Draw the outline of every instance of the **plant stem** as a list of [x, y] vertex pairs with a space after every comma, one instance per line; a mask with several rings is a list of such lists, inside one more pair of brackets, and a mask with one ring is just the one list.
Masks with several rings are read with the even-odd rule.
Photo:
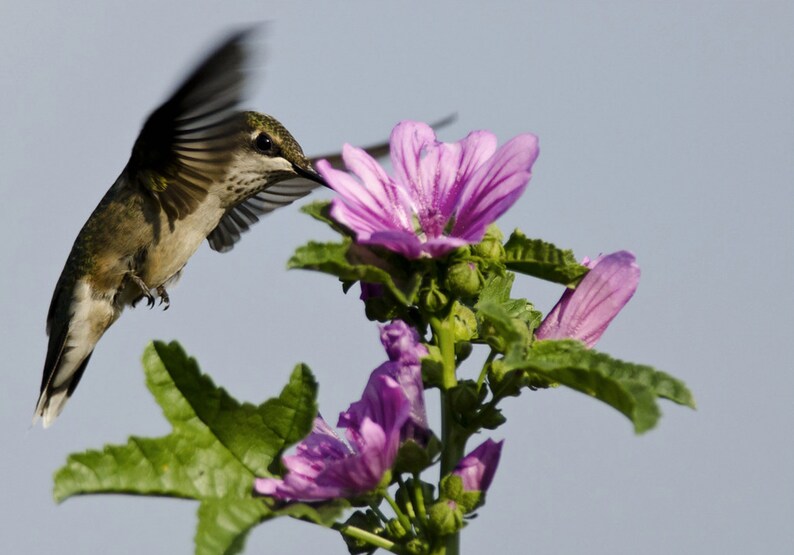
[[422, 486], [418, 473], [413, 476], [412, 484], [414, 501], [421, 526], [423, 527], [427, 521], [427, 517], [424, 500]]
[[388, 492], [384, 492], [384, 498], [389, 504], [392, 508], [396, 515], [401, 525], [404, 527], [405, 531], [410, 533], [412, 529], [411, 522], [407, 516], [403, 513], [395, 501]]
[[397, 479], [398, 483], [405, 494], [405, 507], [407, 515], [412, 522], [416, 522], [416, 513], [414, 509], [410, 494], [402, 477], [398, 475]]
[[370, 503], [370, 507], [376, 515], [384, 524], [388, 522], [389, 518], [385, 515], [375, 503]]
[[372, 545], [389, 551], [395, 553], [402, 553], [398, 545], [394, 542], [372, 533], [352, 525], [341, 525], [333, 527], [340, 532], [353, 538], [364, 541]]
[[442, 389], [446, 391], [457, 385], [455, 354], [455, 341], [454, 332], [452, 328], [453, 324], [451, 314], [444, 319], [440, 319], [437, 317], [430, 317], [429, 322], [441, 354], [443, 367], [442, 376]]
[[[436, 317], [430, 317], [429, 322], [441, 354], [443, 367], [441, 395], [442, 415], [442, 444], [440, 478], [442, 478], [451, 472], [462, 457], [465, 444], [465, 434], [458, 433], [451, 398], [448, 391], [457, 385], [455, 353], [455, 340], [453, 328], [452, 316], [448, 315], [445, 319], [441, 320]], [[459, 555], [459, 532], [447, 536], [444, 555]]]

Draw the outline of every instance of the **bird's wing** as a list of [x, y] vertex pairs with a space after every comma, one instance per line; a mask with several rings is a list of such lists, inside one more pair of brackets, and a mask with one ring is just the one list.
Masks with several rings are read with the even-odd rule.
[[170, 220], [182, 219], [193, 211], [206, 196], [211, 183], [222, 176], [232, 155], [235, 139], [235, 120], [244, 94], [248, 40], [255, 29], [235, 33], [226, 40], [201, 63], [170, 98], [149, 116], [133, 148], [131, 159], [125, 171], [131, 181], [156, 198]]
[[[229, 252], [240, 238], [242, 233], [246, 231], [264, 215], [307, 195], [314, 189], [320, 185], [316, 182], [300, 177], [280, 182], [250, 197], [231, 207], [223, 217], [216, 228], [209, 234], [207, 239], [212, 249], [219, 252]], [[365, 151], [375, 158], [381, 158], [389, 153], [389, 143], [385, 142], [365, 147]], [[322, 159], [326, 160], [335, 168], [342, 169], [343, 164], [342, 157], [340, 153], [313, 157], [312, 162]]]

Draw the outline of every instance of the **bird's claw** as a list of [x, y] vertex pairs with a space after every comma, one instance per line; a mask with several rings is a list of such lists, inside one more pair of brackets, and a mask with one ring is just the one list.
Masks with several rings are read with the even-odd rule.
[[[154, 297], [151, 293], [149, 288], [142, 279], [133, 273], [129, 273], [128, 275], [131, 280], [137, 285], [140, 290], [142, 294], [141, 296], [136, 298], [132, 303], [132, 307], [135, 308], [138, 303], [142, 298], [146, 298], [147, 302], [147, 306], [151, 309], [155, 305], [155, 301]], [[159, 287], [158, 292], [159, 294]]]
[[151, 309], [155, 304], [155, 300], [153, 296], [148, 292], [144, 292], [141, 296], [135, 299], [132, 303], [132, 307], [135, 308], [140, 301], [145, 298], [147, 302], [147, 306]]
[[157, 287], [156, 291], [159, 297], [160, 301], [160, 305], [165, 305], [163, 309], [165, 312], [170, 306], [170, 298], [164, 286], [160, 285], [162, 286]]

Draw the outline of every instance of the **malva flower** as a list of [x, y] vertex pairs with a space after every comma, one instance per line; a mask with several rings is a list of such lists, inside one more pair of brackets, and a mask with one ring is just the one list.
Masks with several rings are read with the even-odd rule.
[[591, 269], [574, 290], [566, 290], [558, 302], [545, 318], [534, 334], [539, 339], [576, 339], [585, 343], [591, 349], [600, 338], [609, 324], [635, 293], [640, 277], [640, 271], [633, 254], [627, 251], [619, 251], [614, 253], [600, 256], [592, 261], [585, 259], [582, 264]]
[[401, 431], [409, 416], [409, 404], [399, 384], [387, 376], [379, 376], [369, 382], [362, 397], [364, 415], [355, 426], [347, 427], [346, 437], [350, 445], [345, 444], [320, 416], [316, 418], [311, 433], [298, 445], [296, 455], [283, 457], [282, 461], [287, 473], [283, 479], [271, 478], [257, 478], [254, 486], [257, 493], [285, 501], [319, 501], [351, 497], [374, 490], [394, 463], [400, 443]]
[[[428, 355], [427, 348], [420, 342], [418, 333], [402, 320], [395, 320], [389, 324], [381, 327], [381, 341], [389, 357], [389, 361], [384, 363], [373, 371], [370, 377], [370, 381], [382, 376], [390, 377], [400, 385], [410, 406], [409, 417], [402, 431], [402, 440], [412, 439], [421, 445], [425, 445], [430, 436], [423, 393], [424, 389], [421, 372], [421, 358]], [[363, 399], [352, 404], [347, 411], [341, 414], [338, 425], [341, 427], [358, 426], [372, 404], [367, 399]]]
[[381, 340], [390, 360], [377, 368], [372, 373], [360, 399], [339, 416], [338, 427], [346, 429], [347, 445], [320, 416], [316, 418], [311, 433], [297, 446], [295, 455], [283, 457], [282, 462], [287, 472], [283, 479], [259, 478], [255, 481], [255, 492], [286, 501], [318, 501], [359, 495], [374, 490], [393, 465], [401, 443], [409, 438], [423, 446], [430, 436], [424, 401], [420, 359], [428, 354], [426, 347], [420, 343], [418, 333], [402, 321], [396, 320], [381, 328]]
[[330, 214], [338, 222], [353, 231], [359, 243], [381, 246], [411, 259], [442, 256], [460, 246], [479, 242], [485, 233], [486, 227], [504, 213], [521, 195], [530, 179], [532, 166], [539, 152], [537, 137], [528, 133], [517, 136], [498, 149], [496, 137], [488, 131], [475, 131], [456, 143], [439, 143], [431, 127], [421, 122], [403, 121], [396, 125], [390, 136], [391, 159], [395, 174], [391, 178], [378, 163], [363, 150], [344, 144], [342, 155], [346, 166], [353, 175], [333, 169], [325, 159], [317, 162], [316, 169], [339, 195], [332, 202]]
[[489, 438], [461, 460], [451, 474], [461, 478], [464, 491], [477, 491], [484, 492], [489, 488], [495, 474], [499, 461], [504, 441], [495, 442]]

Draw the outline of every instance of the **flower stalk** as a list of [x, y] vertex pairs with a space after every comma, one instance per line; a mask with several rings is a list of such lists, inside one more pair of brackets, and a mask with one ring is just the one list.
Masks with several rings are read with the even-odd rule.
[[337, 531], [352, 538], [366, 542], [376, 547], [384, 549], [393, 553], [401, 554], [403, 552], [400, 547], [396, 542], [389, 540], [373, 533], [352, 525], [340, 525], [333, 526]]

